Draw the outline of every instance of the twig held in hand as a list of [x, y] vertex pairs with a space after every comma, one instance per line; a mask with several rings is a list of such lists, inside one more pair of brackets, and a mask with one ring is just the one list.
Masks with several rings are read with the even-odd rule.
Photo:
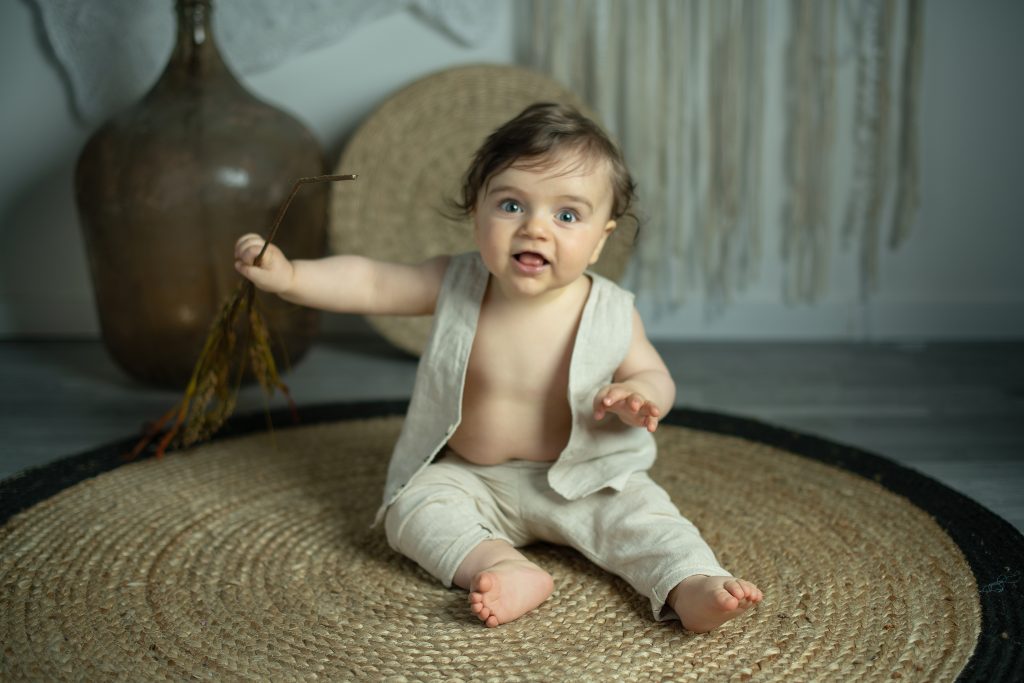
[[[245, 279], [223, 304], [212, 324], [181, 401], [148, 427], [127, 458], [135, 459], [154, 441], [166, 424], [171, 423], [156, 444], [155, 455], [160, 459], [171, 445], [182, 448], [212, 437], [234, 411], [242, 378], [248, 366], [267, 396], [279, 389], [287, 400], [295, 420], [297, 411], [287, 386], [281, 379], [271, 351], [269, 331], [255, 296], [255, 285]], [[357, 175], [323, 175], [299, 178], [279, 210], [270, 233], [253, 265], [259, 265], [267, 248], [274, 240], [287, 209], [303, 184], [330, 181], [354, 180]], [[244, 332], [240, 349], [237, 330], [241, 321]]]

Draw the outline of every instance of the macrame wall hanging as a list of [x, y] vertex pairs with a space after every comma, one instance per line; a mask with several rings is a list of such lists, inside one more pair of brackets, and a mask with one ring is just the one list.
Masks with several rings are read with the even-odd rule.
[[843, 224], [844, 239], [859, 241], [862, 298], [866, 298], [877, 285], [877, 263], [879, 247], [884, 228], [888, 227], [890, 247], [896, 248], [906, 240], [919, 202], [916, 123], [921, 68], [923, 5], [921, 0], [898, 3], [873, 0], [861, 4], [848, 1], [845, 9], [859, 46], [857, 76], [857, 104], [855, 124], [857, 151], [853, 191]]
[[[533, 0], [529, 62], [574, 89], [586, 99], [622, 145], [640, 188], [643, 228], [628, 275], [629, 284], [659, 309], [681, 305], [695, 288], [702, 289], [707, 313], [719, 312], [757, 276], [762, 257], [763, 225], [779, 222], [779, 247], [784, 263], [783, 289], [786, 302], [813, 302], [824, 293], [834, 232], [841, 227], [847, 242], [858, 241], [861, 296], [867, 297], [876, 281], [879, 235], [888, 221], [891, 247], [905, 239], [917, 204], [916, 118], [921, 46], [921, 1], [898, 3], [875, 0], [796, 0], [771, 4], [738, 0]], [[785, 105], [777, 129], [767, 126], [766, 88], [781, 88]], [[764, 173], [784, 173], [783, 196], [763, 197]], [[780, 160], [762, 158], [767, 135], [784, 139]], [[847, 121], [848, 134], [840, 134], [841, 120]]]

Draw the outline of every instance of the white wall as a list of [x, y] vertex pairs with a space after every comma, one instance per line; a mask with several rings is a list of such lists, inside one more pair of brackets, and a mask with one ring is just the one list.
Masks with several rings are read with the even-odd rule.
[[[1017, 200], [1024, 192], [1024, 147], [1020, 125], [1024, 118], [1024, 97], [1018, 72], [1024, 61], [1024, 43], [1015, 35], [1024, 24], [1024, 2], [935, 0], [927, 3], [921, 125], [922, 205], [909, 241], [898, 251], [881, 256], [879, 288], [865, 305], [859, 298], [854, 254], [834, 244], [828, 294], [815, 306], [786, 307], [782, 301], [777, 227], [769, 220], [763, 238], [765, 260], [760, 279], [720, 316], [707, 320], [698, 295], [679, 311], [658, 317], [640, 301], [652, 337], [666, 338], [910, 339], [1024, 337], [1024, 232]], [[73, 119], [59, 73], [51, 62], [28, 3], [9, 0], [0, 4], [0, 338], [34, 336], [98, 336], [98, 326], [72, 194], [72, 168], [89, 131]], [[245, 80], [255, 93], [296, 113], [313, 129], [333, 159], [360, 121], [394, 90], [437, 69], [468, 63], [515, 61], [512, 0], [496, 0], [493, 33], [477, 48], [460, 47], [407, 13], [394, 14], [356, 31], [346, 40]], [[328, 330], [351, 329], [347, 321], [334, 319]], [[779, 93], [767, 105], [777, 108]]]

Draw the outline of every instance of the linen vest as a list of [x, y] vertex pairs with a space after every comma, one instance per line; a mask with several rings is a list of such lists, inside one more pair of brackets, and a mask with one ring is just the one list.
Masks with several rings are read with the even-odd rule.
[[[582, 314], [570, 360], [568, 396], [573, 426], [566, 446], [548, 471], [548, 481], [554, 491], [571, 501], [608, 487], [621, 491], [631, 473], [648, 469], [657, 457], [654, 437], [644, 429], [627, 426], [612, 414], [598, 422], [593, 419], [593, 400], [599, 390], [608, 384], [626, 356], [632, 337], [633, 295], [600, 275], [588, 272], [592, 286]], [[464, 385], [482, 303], [490, 275], [477, 251], [453, 256], [443, 279], [428, 343], [419, 363], [411, 402], [389, 465], [382, 506], [378, 510], [374, 523], [378, 524], [405, 487], [435, 458], [460, 425]]]

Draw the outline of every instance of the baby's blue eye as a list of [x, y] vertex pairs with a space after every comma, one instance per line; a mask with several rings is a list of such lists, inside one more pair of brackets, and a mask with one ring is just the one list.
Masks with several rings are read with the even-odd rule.
[[573, 211], [566, 210], [562, 210], [556, 214], [556, 218], [561, 222], [572, 223], [579, 219]]
[[499, 208], [503, 211], [509, 213], [518, 213], [522, 211], [522, 207], [517, 201], [509, 199], [505, 199], [499, 204]]

